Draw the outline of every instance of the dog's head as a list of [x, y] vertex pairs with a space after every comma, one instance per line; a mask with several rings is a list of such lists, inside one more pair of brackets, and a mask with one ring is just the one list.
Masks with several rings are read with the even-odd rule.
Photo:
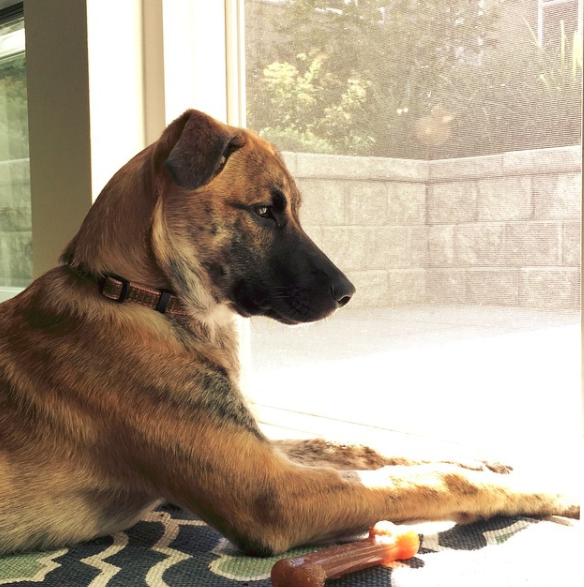
[[[299, 220], [300, 194], [279, 153], [274, 147], [250, 131], [224, 125], [202, 113], [192, 110], [186, 112], [169, 126], [157, 142], [129, 163], [131, 173], [124, 173], [124, 167], [112, 180], [100, 197], [111, 204], [124, 202], [122, 214], [129, 214], [132, 206], [137, 210], [149, 209], [149, 221], [141, 223], [144, 234], [131, 237], [146, 243], [145, 252], [148, 259], [136, 262], [155, 264], [171, 287], [194, 312], [208, 311], [213, 304], [226, 304], [242, 316], [264, 315], [289, 324], [312, 321], [325, 317], [349, 301], [355, 290], [352, 284], [302, 230]], [[131, 221], [127, 218], [120, 223], [120, 236], [128, 240]], [[124, 268], [104, 267], [100, 270], [123, 273]], [[112, 191], [125, 190], [126, 195], [107, 196]], [[137, 185], [128, 185], [128, 177], [133, 175]], [[155, 191], [158, 197], [154, 198], [145, 191]], [[109, 210], [110, 218], [116, 214]]]

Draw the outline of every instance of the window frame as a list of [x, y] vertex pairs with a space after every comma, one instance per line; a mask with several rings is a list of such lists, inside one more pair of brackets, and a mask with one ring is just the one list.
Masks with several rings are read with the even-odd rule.
[[[233, 125], [245, 125], [244, 87], [243, 0], [227, 0], [210, 3], [203, 0], [132, 0], [122, 5], [115, 0], [52, 0], [49, 9], [45, 0], [27, 0], [24, 7], [29, 97], [29, 130], [31, 154], [31, 198], [33, 210], [33, 270], [35, 278], [57, 264], [58, 257], [65, 244], [75, 233], [92, 203], [109, 177], [134, 154], [157, 138], [165, 126], [188, 106], [202, 109]], [[182, 80], [173, 65], [179, 52], [193, 55], [190, 80]], [[97, 29], [104, 26], [104, 14], [108, 16], [110, 33], [126, 43], [111, 52], [111, 35], [97, 35]], [[113, 83], [122, 99], [114, 104], [106, 91]], [[134, 64], [135, 76], [119, 75], [127, 64]], [[214, 70], [214, 84], [208, 84], [209, 66]]]

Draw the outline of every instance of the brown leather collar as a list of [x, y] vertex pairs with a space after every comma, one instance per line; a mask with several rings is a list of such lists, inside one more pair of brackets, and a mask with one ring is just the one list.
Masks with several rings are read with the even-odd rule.
[[157, 290], [141, 284], [133, 283], [115, 274], [105, 275], [97, 277], [91, 273], [82, 265], [75, 266], [68, 265], [72, 272], [85, 279], [97, 284], [100, 293], [105, 297], [118, 303], [123, 303], [127, 302], [134, 303], [153, 309], [162, 314], [190, 315], [180, 300], [173, 292], [166, 290]]

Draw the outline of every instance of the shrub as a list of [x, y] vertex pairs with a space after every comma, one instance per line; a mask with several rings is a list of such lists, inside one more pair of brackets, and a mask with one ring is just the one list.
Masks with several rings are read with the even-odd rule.
[[510, 55], [498, 49], [495, 32], [499, 14], [493, 9], [486, 10], [478, 0], [461, 0], [445, 3], [428, 0], [372, 0], [355, 3], [307, 0], [288, 0], [278, 23], [274, 25], [281, 40], [279, 60], [251, 67], [250, 76], [249, 124], [275, 142], [319, 152], [428, 159], [482, 155], [513, 150], [576, 144], [580, 142], [582, 73], [582, 39], [577, 35], [570, 42], [562, 31], [558, 48], [541, 47], [534, 43], [519, 43]]

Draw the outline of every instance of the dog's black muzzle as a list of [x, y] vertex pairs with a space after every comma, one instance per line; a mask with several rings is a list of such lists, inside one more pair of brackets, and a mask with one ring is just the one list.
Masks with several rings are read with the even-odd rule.
[[349, 302], [356, 291], [352, 283], [310, 239], [306, 234], [301, 232], [276, 242], [262, 264], [250, 275], [238, 281], [233, 290], [236, 308], [243, 316], [264, 315], [287, 324], [293, 324], [315, 321], [326, 317]]

